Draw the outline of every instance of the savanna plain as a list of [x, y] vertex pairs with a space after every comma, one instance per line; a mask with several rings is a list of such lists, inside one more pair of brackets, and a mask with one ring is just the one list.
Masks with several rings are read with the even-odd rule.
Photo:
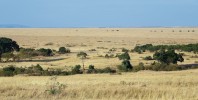
[[[174, 71], [158, 71], [144, 70], [136, 72], [119, 72], [111, 74], [106, 73], [100, 74], [79, 74], [63, 76], [39, 76], [17, 75], [10, 77], [0, 77], [0, 96], [1, 100], [198, 100], [198, 69], [188, 69], [190, 70]], [[57, 54], [53, 56], [47, 57], [40, 56], [31, 58], [31, 60], [16, 62], [4, 62], [0, 63], [1, 68], [5, 67], [9, 65], [14, 65], [18, 67], [27, 67], [39, 64], [43, 69], [54, 68], [65, 70], [71, 70], [71, 66], [80, 65], [82, 66], [82, 59], [77, 58], [77, 53], [82, 51], [87, 53], [87, 57], [84, 61], [85, 69], [89, 69], [89, 65], [94, 65], [94, 67], [99, 69], [109, 67], [116, 70], [117, 66], [123, 62], [116, 57], [105, 58], [105, 54], [114, 55], [121, 53], [123, 48], [131, 51], [135, 46], [147, 44], [160, 45], [192, 44], [198, 43], [198, 28], [45, 28], [15, 28], [11, 29], [7, 28], [0, 30], [0, 37], [6, 37], [14, 40], [21, 46], [19, 47], [36, 49], [43, 48], [48, 48], [57, 50], [61, 47], [65, 47], [70, 49], [71, 53], [63, 54]], [[153, 53], [146, 51], [142, 53], [128, 52], [131, 58], [130, 61], [133, 66], [137, 66], [141, 62], [148, 66], [155, 61], [151, 60], [147, 60], [141, 59], [147, 56], [153, 56]], [[178, 62], [178, 65], [193, 64], [197, 63], [198, 59], [195, 53], [191, 52], [179, 52], [184, 54], [184, 62]], [[59, 91], [51, 91], [51, 86], [57, 90]]]

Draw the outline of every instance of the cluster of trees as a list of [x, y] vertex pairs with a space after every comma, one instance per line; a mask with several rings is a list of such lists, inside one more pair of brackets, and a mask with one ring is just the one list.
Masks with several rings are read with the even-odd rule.
[[58, 52], [55, 50], [42, 48], [38, 49], [26, 48], [20, 48], [20, 46], [16, 43], [18, 42], [14, 41], [11, 39], [3, 37], [1, 37], [0, 40], [0, 63], [2, 60], [2, 58], [5, 58], [6, 60], [7, 61], [11, 59], [14, 61], [19, 61], [21, 59], [31, 59], [32, 57], [41, 56], [52, 56], [56, 53], [62, 54], [69, 53], [70, 53], [70, 49], [64, 47], [60, 47], [58, 51]]
[[177, 64], [178, 61], [181, 62], [185, 61], [184, 60], [183, 56], [181, 55], [183, 54], [178, 54], [174, 51], [176, 50], [166, 50], [168, 51], [164, 50], [160, 50], [159, 52], [155, 52], [155, 55], [154, 53], [153, 58], [161, 63], [169, 64], [173, 63], [171, 64]]
[[53, 56], [54, 54], [52, 50], [50, 49], [41, 48], [36, 50], [37, 49], [27, 48], [20, 48], [20, 50], [16, 53], [10, 52], [4, 53], [2, 54], [2, 58], [5, 58], [6, 60], [7, 61], [11, 59], [14, 61], [20, 61], [22, 59], [32, 59], [33, 57], [40, 56]]
[[166, 50], [172, 50], [170, 49], [175, 50], [179, 50], [180, 51], [191, 52], [198, 53], [198, 42], [197, 44], [193, 44], [181, 45], [177, 44], [179, 45], [157, 45], [155, 46], [151, 44], [148, 44], [140, 46], [136, 46], [132, 51], [134, 51], [140, 53], [147, 51], [153, 52], [158, 51], [163, 49]]
[[159, 61], [157, 63], [155, 62], [150, 65], [145, 66], [144, 63], [138, 63], [140, 64], [136, 66], [132, 66], [129, 60], [130, 60], [130, 56], [129, 56], [128, 52], [126, 52], [118, 56], [119, 59], [124, 61], [122, 63], [122, 64], [118, 66], [118, 69], [121, 71], [126, 71], [124, 72], [131, 71], [147, 70], [162, 71], [166, 71], [181, 70], [186, 68], [184, 67], [179, 66], [178, 67], [177, 62], [183, 62], [184, 60], [182, 54], [179, 54], [174, 51], [176, 50], [161, 50], [159, 51], [158, 51], [153, 54], [153, 58], [150, 56], [145, 57], [144, 59], [149, 60], [155, 60]]
[[[75, 65], [77, 66], [72, 67], [70, 71], [66, 71], [62, 69], [57, 69], [51, 68], [43, 69], [38, 63], [37, 65], [33, 66], [35, 65], [28, 67], [18, 67], [11, 65], [8, 66], [1, 69], [0, 70], [0, 76], [12, 76], [21, 74], [31, 76], [46, 76], [61, 75], [59, 76], [69, 75], [82, 74], [83, 72], [83, 70], [82, 70], [80, 65]], [[113, 69], [112, 69], [109, 67], [107, 67], [103, 69], [95, 69], [93, 65], [90, 65], [88, 71], [87, 69], [87, 74], [96, 73], [114, 73], [117, 71]]]

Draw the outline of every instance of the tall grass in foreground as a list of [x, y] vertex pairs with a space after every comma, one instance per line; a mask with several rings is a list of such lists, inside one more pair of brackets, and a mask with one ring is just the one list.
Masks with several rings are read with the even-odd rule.
[[198, 70], [186, 70], [188, 71], [158, 72], [146, 71], [134, 73], [124, 73], [121, 75], [97, 74], [82, 75], [64, 76], [59, 76], [56, 81], [67, 85], [67, 87], [62, 89], [61, 92], [54, 95], [45, 92], [46, 88], [46, 84], [49, 80], [50, 77], [42, 76], [36, 77], [38, 76], [30, 77], [19, 76], [11, 77], [4, 77], [0, 78], [0, 97], [2, 100], [13, 99], [33, 100], [37, 99], [42, 100], [63, 100], [70, 99], [68, 100], [96, 99], [100, 99], [107, 100], [105, 99], [116, 100], [141, 100], [139, 99], [146, 100], [198, 100], [198, 78], [197, 76]]

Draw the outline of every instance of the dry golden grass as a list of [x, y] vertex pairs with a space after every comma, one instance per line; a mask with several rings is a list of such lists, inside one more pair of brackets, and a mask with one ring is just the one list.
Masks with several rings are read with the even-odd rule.
[[[111, 67], [115, 67], [117, 65], [121, 62], [116, 58], [110, 59], [106, 59], [103, 57], [97, 57], [100, 55], [104, 55], [112, 48], [117, 48], [118, 50], [112, 54], [120, 53], [121, 48], [133, 49], [135, 45], [140, 44], [146, 44], [150, 43], [155, 44], [182, 44], [197, 43], [198, 37], [198, 28], [66, 28], [36, 29], [32, 28], [30, 29], [0, 29], [0, 36], [10, 37], [18, 42], [20, 46], [27, 48], [49, 48], [58, 50], [59, 47], [64, 46], [70, 48], [73, 53], [66, 55], [52, 57], [49, 59], [64, 58], [64, 60], [48, 62], [26, 62], [14, 63], [0, 64], [0, 66], [5, 66], [11, 64], [19, 66], [30, 66], [33, 64], [39, 64], [46, 68], [50, 67], [61, 68], [65, 68], [65, 66], [73, 66], [77, 64], [81, 64], [81, 60], [76, 57], [76, 52], [83, 51], [88, 53], [90, 59], [86, 60], [85, 64], [87, 68], [89, 64], [93, 64], [97, 68]], [[150, 53], [145, 53], [140, 55], [136, 53], [131, 53], [131, 61], [133, 65], [137, 65], [139, 62], [150, 63], [141, 59], [141, 57], [144, 57], [148, 55], [153, 55]], [[191, 59], [189, 60], [185, 60], [184, 65], [185, 64], [194, 63], [197, 59]], [[90, 52], [89, 49], [96, 49], [96, 52]], [[103, 47], [108, 49], [99, 49], [96, 47]], [[190, 53], [189, 55], [185, 56], [185, 59], [189, 58]], [[42, 59], [48, 59], [50, 58], [39, 58]], [[196, 32], [192, 32], [193, 29]], [[49, 43], [51, 45], [45, 45]], [[182, 30], [182, 32], [178, 31]]]
[[[49, 77], [31, 77], [25, 76], [3, 77], [0, 78], [0, 96], [1, 100], [48, 100], [63, 100], [67, 99], [72, 100], [72, 99], [79, 100], [97, 99], [124, 100], [162, 100], [198, 100], [198, 70], [189, 70], [187, 71], [163, 72], [142, 71], [135, 73], [124, 73], [121, 75], [97, 74], [65, 76], [59, 76], [57, 81], [68, 86], [58, 95], [50, 95], [44, 91], [47, 89], [46, 83], [49, 81]], [[45, 58], [41, 57], [36, 59], [49, 59], [64, 58], [63, 60], [48, 62], [31, 62], [9, 63], [0, 63], [0, 67], [12, 64], [19, 66], [27, 66], [38, 64], [45, 68], [51, 67], [56, 68], [63, 68], [74, 65], [81, 64], [81, 60], [76, 57], [76, 53], [80, 51], [84, 51], [88, 53], [89, 57], [85, 62], [86, 67], [91, 64], [95, 65], [96, 68], [113, 67], [121, 63], [117, 58], [106, 59], [103, 57], [97, 57], [100, 55], [104, 56], [109, 49], [114, 48], [119, 49], [113, 54], [119, 53], [123, 47], [131, 50], [136, 44], [145, 44], [149, 43], [156, 44], [181, 44], [198, 43], [198, 28], [124, 28], [113, 29], [107, 28], [100, 28], [90, 29], [88, 28], [80, 29], [74, 28], [76, 29], [0, 29], [0, 36], [3, 37], [3, 36], [11, 38], [17, 41], [22, 47], [29, 48], [51, 48], [57, 50], [60, 46], [64, 46], [70, 48], [72, 52], [71, 54]], [[140, 61], [148, 64], [152, 62], [148, 61], [144, 61], [140, 58], [153, 54], [147, 52], [142, 54], [130, 53], [131, 57], [131, 61], [133, 65], [137, 65]], [[194, 53], [186, 53], [185, 60], [182, 64], [189, 64], [198, 61], [197, 58], [190, 58]], [[89, 49], [96, 49], [96, 52], [90, 52]], [[97, 49], [97, 47], [103, 47], [108, 49]], [[188, 32], [188, 30], [195, 30], [195, 32]], [[182, 33], [178, 31], [182, 29]]]
[[23, 76], [7, 77], [0, 77], [0, 96], [1, 100], [5, 100], [16, 99], [20, 100], [22, 99], [31, 100], [29, 99], [36, 100], [48, 100], [46, 99], [55, 100], [63, 100], [67, 99], [72, 100], [72, 99], [79, 100], [96, 99], [100, 99], [107, 100], [105, 99], [116, 100], [157, 100], [197, 100], [198, 98], [197, 91], [198, 93], [198, 70], [190, 70], [186, 71], [164, 72], [159, 72], [145, 71], [134, 73], [124, 73], [121, 75], [97, 74], [84, 75], [64, 76], [59, 76], [57, 81], [68, 86], [59, 94], [55, 95], [51, 95], [45, 92], [47, 88], [47, 84], [49, 81], [50, 77], [27, 77]]

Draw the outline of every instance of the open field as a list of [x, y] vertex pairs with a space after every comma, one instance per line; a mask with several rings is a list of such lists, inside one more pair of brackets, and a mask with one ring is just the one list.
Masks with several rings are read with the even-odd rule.
[[56, 95], [50, 95], [45, 91], [48, 87], [47, 83], [49, 82], [50, 77], [26, 77], [22, 76], [6, 77], [0, 77], [0, 96], [1, 100], [16, 100], [14, 99], [22, 100], [20, 99], [27, 100], [63, 100], [67, 99], [72, 100], [72, 99], [79, 100], [96, 99], [100, 99], [107, 100], [105, 99], [114, 100], [172, 100], [197, 100], [198, 98], [197, 91], [198, 93], [198, 69], [195, 70], [180, 71], [170, 72], [163, 72], [143, 71], [135, 73], [124, 73], [121, 75], [97, 74], [82, 75], [64, 76], [59, 76], [57, 79], [58, 82], [67, 86], [60, 94]]
[[[13, 77], [0, 77], [0, 96], [1, 100], [11, 100], [15, 99], [20, 100], [22, 99], [27, 100], [48, 100], [63, 100], [68, 99], [83, 100], [94, 99], [127, 100], [197, 100], [198, 98], [197, 91], [198, 93], [198, 69], [179, 71], [165, 72], [143, 71], [138, 72], [124, 73], [120, 75], [100, 74], [86, 74], [66, 76], [58, 76], [57, 81], [67, 86], [59, 95], [49, 95], [49, 93], [45, 91], [49, 88], [46, 84], [50, 81], [48, 76], [31, 76], [17, 75]], [[117, 58], [107, 58], [101, 57], [108, 53], [111, 48], [116, 48], [116, 51], [110, 53], [113, 54], [121, 53], [121, 48], [133, 49], [136, 45], [143, 44], [148, 44], [150, 43], [155, 45], [160, 44], [181, 44], [198, 43], [198, 28], [115, 28], [79, 28], [65, 29], [61, 28], [59, 29], [0, 29], [0, 37], [6, 37], [11, 38], [16, 41], [21, 47], [28, 48], [48, 48], [58, 50], [58, 48], [63, 46], [68, 48], [72, 51], [69, 54], [57, 55], [50, 57], [36, 57], [30, 62], [16, 62], [0, 63], [0, 67], [4, 67], [8, 65], [13, 65], [27, 67], [34, 65], [39, 64], [44, 68], [63, 68], [70, 69], [70, 67], [78, 64], [82, 64], [80, 59], [76, 57], [77, 52], [84, 51], [89, 55], [85, 62], [85, 68], [92, 64], [97, 68], [101, 68], [110, 67], [114, 68], [122, 62]], [[145, 51], [143, 54], [134, 53], [130, 52], [131, 60], [130, 60], [133, 65], [138, 65], [140, 61], [147, 65], [148, 65], [154, 61], [148, 61], [142, 60], [142, 57], [151, 56], [154, 54]], [[184, 52], [185, 53], [184, 62], [177, 64], [191, 64], [198, 62], [198, 58], [191, 58], [197, 54]], [[91, 49], [95, 49], [97, 51], [88, 51]]]
[[[4, 37], [3, 36], [11, 38], [19, 43], [20, 46], [27, 48], [49, 48], [53, 49], [58, 50], [59, 47], [64, 46], [70, 49], [72, 53], [65, 55], [57, 56], [47, 59], [56, 59], [63, 58], [63, 60], [57, 61], [46, 62], [42, 62], [35, 61], [31, 62], [9, 63], [9, 64], [13, 64], [19, 66], [29, 66], [33, 64], [39, 64], [46, 68], [51, 67], [62, 68], [79, 64], [81, 64], [80, 59], [76, 57], [76, 52], [83, 51], [87, 52], [89, 59], [85, 61], [85, 65], [87, 66], [91, 64], [94, 64], [96, 68], [113, 67], [121, 63], [117, 58], [106, 59], [98, 56], [103, 56], [108, 53], [109, 49], [116, 48], [117, 50], [116, 52], [112, 52], [112, 54], [120, 53], [121, 48], [133, 49], [136, 45], [141, 44], [146, 44], [151, 43], [155, 45], [160, 44], [181, 44], [198, 43], [198, 28], [115, 28], [72, 28], [74, 29], [67, 28], [63, 29], [63, 28], [58, 29], [54, 29], [0, 29], [0, 36]], [[139, 54], [135, 53], [130, 53], [131, 57], [131, 61], [133, 65], [137, 65], [139, 62], [150, 63], [143, 61], [141, 57], [144, 57], [148, 55], [153, 55], [150, 53]], [[188, 64], [193, 63], [197, 60], [193, 58], [189, 60], [185, 60], [184, 64]], [[184, 57], [187, 59], [192, 55], [191, 53]], [[4, 66], [9, 65], [7, 64], [0, 64], [0, 66]], [[96, 49], [96, 51], [88, 51], [91, 49]], [[39, 57], [41, 60], [46, 58]]]

